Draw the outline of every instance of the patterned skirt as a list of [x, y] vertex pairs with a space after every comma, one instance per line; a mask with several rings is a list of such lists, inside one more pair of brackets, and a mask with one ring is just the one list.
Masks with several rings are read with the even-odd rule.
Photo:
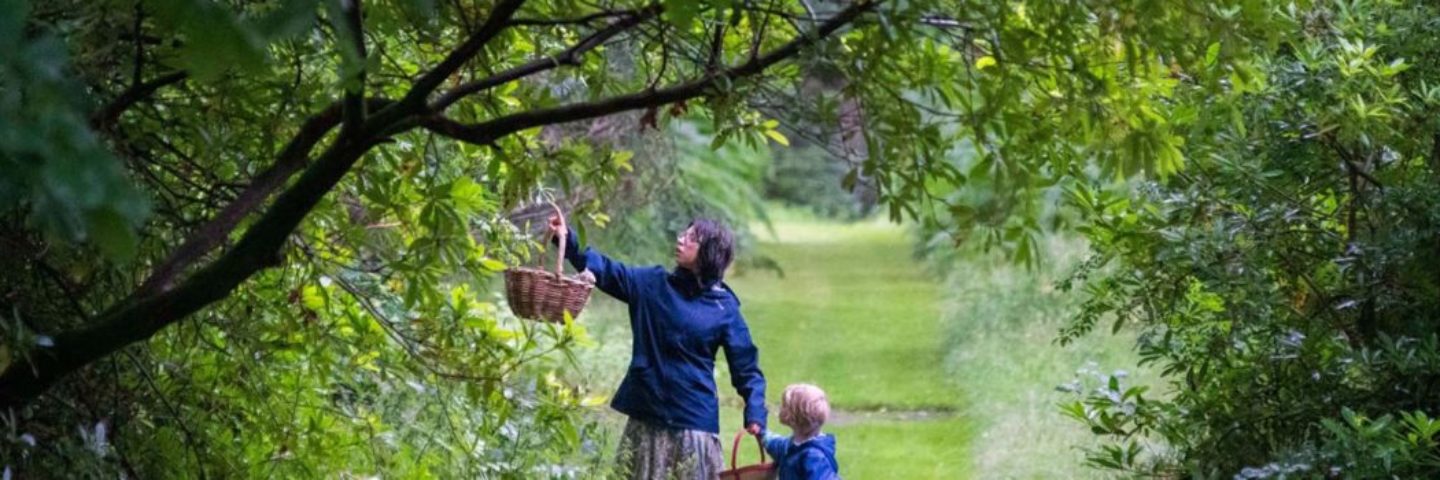
[[635, 480], [717, 480], [723, 464], [723, 452], [718, 434], [703, 431], [672, 429], [631, 418], [627, 421], [617, 456], [618, 461], [619, 477]]

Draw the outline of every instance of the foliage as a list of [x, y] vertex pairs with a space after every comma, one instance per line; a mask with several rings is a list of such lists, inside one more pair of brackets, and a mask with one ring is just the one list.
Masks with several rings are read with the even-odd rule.
[[[509, 325], [491, 293], [498, 269], [530, 258], [523, 205], [545, 186], [606, 199], [628, 174], [624, 151], [570, 137], [545, 139], [548, 128], [634, 112], [651, 128], [693, 115], [710, 120], [713, 145], [767, 139], [784, 145], [797, 125], [840, 125], [842, 145], [856, 166], [840, 182], [870, 184], [889, 213], [947, 227], [960, 239], [977, 231], [1018, 258], [1033, 259], [1046, 196], [1060, 186], [1104, 200], [1108, 180], [1147, 173], [1162, 181], [1194, 181], [1177, 173], [1188, 164], [1209, 175], [1212, 143], [1195, 137], [1227, 128], [1258, 139], [1265, 123], [1216, 121], [1260, 113], [1265, 65], [1253, 60], [1304, 21], [1264, 1], [1235, 0], [1198, 5], [1177, 1], [994, 2], [957, 0], [814, 2], [500, 0], [472, 2], [122, 0], [33, 2], [0, 2], [0, 45], [18, 53], [0, 61], [0, 111], [8, 121], [0, 124], [0, 165], [18, 173], [0, 180], [0, 234], [6, 246], [0, 281], [0, 404], [12, 433], [2, 458], [68, 475], [74, 424], [94, 443], [103, 420], [114, 449], [97, 467], [143, 476], [190, 470], [237, 476], [274, 465], [298, 476], [387, 473], [445, 476], [522, 476], [575, 452], [574, 393], [540, 380], [579, 335], [571, 327], [551, 335]], [[1421, 138], [1411, 131], [1356, 137], [1397, 117], [1408, 91], [1371, 87], [1415, 73], [1354, 48], [1326, 87], [1359, 89], [1360, 102], [1307, 102], [1307, 108], [1335, 108], [1336, 139], [1348, 149], [1376, 154], [1384, 142]], [[687, 175], [710, 186], [681, 200], [717, 194], [758, 169], [715, 165], [699, 154]], [[1427, 191], [1399, 181], [1385, 192], [1413, 200], [1394, 204], [1426, 208]], [[1365, 195], [1366, 219], [1400, 216], [1376, 195]], [[177, 438], [189, 453], [150, 454], [148, 439]], [[1378, 246], [1401, 252], [1429, 233], [1415, 230]], [[806, 88], [809, 71], [841, 80], [835, 90]], [[1092, 217], [1109, 215], [1137, 203], [1089, 203]], [[368, 412], [344, 412], [348, 397], [378, 394], [385, 399], [357, 400]], [[1094, 234], [1101, 249], [1131, 237]], [[1380, 260], [1349, 254], [1371, 273]], [[1195, 183], [1197, 193], [1220, 195], [1230, 191]], [[1390, 146], [1408, 166], [1414, 148]], [[1351, 278], [1348, 268], [1324, 278], [1333, 283]], [[390, 394], [408, 387], [439, 396]], [[1383, 312], [1398, 297], [1375, 297]], [[1230, 293], [1207, 283], [1198, 294]], [[990, 195], [953, 195], [975, 186]]]
[[1329, 473], [1343, 472], [1355, 477], [1371, 478], [1392, 477], [1413, 478], [1422, 477], [1440, 469], [1440, 423], [1420, 411], [1401, 412], [1399, 420], [1388, 414], [1372, 420], [1345, 407], [1341, 413], [1341, 419], [1323, 419], [1322, 423], [1328, 434], [1321, 451], [1329, 455], [1328, 459], [1336, 464]]
[[1184, 172], [1131, 183], [1080, 182], [1068, 189], [1069, 199], [1085, 215], [1083, 229], [1097, 254], [1081, 272], [1086, 305], [1061, 338], [1070, 341], [1108, 319], [1115, 329], [1137, 325], [1142, 363], [1156, 364], [1171, 381], [1170, 395], [1158, 395], [1114, 378], [1081, 392], [1064, 410], [1113, 443], [1091, 453], [1091, 465], [1130, 472], [1209, 478], [1327, 477], [1367, 478], [1423, 476], [1435, 468], [1434, 423], [1440, 375], [1435, 240], [1440, 238], [1436, 107], [1440, 105], [1436, 8], [1424, 3], [1357, 1], [1278, 6], [1280, 43], [1256, 60], [1251, 75], [1176, 84], [1171, 119], [1184, 119]]
[[[583, 414], [606, 397], [563, 382], [570, 351], [585, 342], [584, 328], [519, 322], [499, 304], [497, 273], [508, 264], [530, 262], [536, 239], [526, 235], [526, 204], [543, 185], [609, 195], [629, 170], [625, 151], [575, 138], [543, 139], [541, 127], [635, 110], [678, 130], [687, 98], [695, 111], [736, 144], [750, 138], [751, 149], [689, 138], [677, 165], [695, 192], [665, 191], [690, 206], [741, 205], [763, 169], [755, 139], [776, 137], [774, 124], [729, 99], [769, 66], [808, 51], [804, 47], [866, 9], [801, 24], [776, 21], [763, 31], [744, 21], [728, 32], [724, 57], [705, 58], [714, 28], [742, 10], [699, 3], [667, 2], [693, 9], [691, 16], [656, 18], [661, 8], [643, 3], [487, 2], [459, 5], [394, 2], [172, 2], [59, 2], [4, 5], [4, 40], [27, 55], [3, 59], [6, 119], [43, 119], [0, 124], [6, 141], [4, 199], [4, 258], [0, 401], [5, 409], [0, 453], [5, 469], [21, 476], [250, 476], [557, 477], [598, 475], [603, 440]], [[131, 243], [93, 236], [54, 228], [59, 220], [107, 215], [116, 208], [123, 220], [102, 224]], [[46, 183], [46, 168], [72, 176], [77, 185]], [[141, 222], [147, 196], [154, 214]], [[90, 144], [94, 155], [70, 155]]]
[[1133, 350], [1134, 336], [1128, 332], [1112, 336], [1091, 335], [1059, 349], [1053, 343], [1055, 329], [1069, 321], [1079, 307], [1079, 296], [1054, 288], [1089, 252], [1088, 245], [1076, 238], [1053, 236], [1040, 241], [1042, 264], [1030, 269], [993, 251], [986, 253], [979, 243], [956, 249], [948, 238], [940, 235], [927, 250], [927, 261], [943, 276], [941, 320], [945, 330], [945, 366], [960, 393], [965, 417], [976, 439], [967, 449], [974, 466], [972, 478], [1110, 478], [1110, 472], [1081, 468], [1085, 458], [1084, 448], [1102, 443], [1087, 430], [1075, 429], [1071, 419], [1054, 413], [1056, 401], [1069, 400], [1071, 385], [1055, 386], [1079, 369], [1083, 375], [1098, 370], [1099, 365], [1125, 366], [1127, 380], [1156, 384], [1157, 372], [1132, 366], [1139, 357]]
[[[716, 142], [711, 120], [699, 117], [669, 122], [665, 130], [631, 140], [625, 145], [633, 153], [628, 160], [630, 170], [603, 202], [595, 201], [593, 206], [603, 211], [593, 217], [603, 230], [590, 230], [593, 236], [584, 240], [601, 246], [607, 253], [626, 260], [666, 263], [673, 255], [675, 239], [694, 217], [707, 217], [721, 221], [735, 232], [740, 242], [737, 262], [744, 264], [764, 263], [754, 252], [754, 237], [750, 229], [752, 222], [763, 224], [768, 221], [758, 188], [772, 152], [758, 130], [744, 142]], [[612, 248], [623, 244], [624, 250]]]
[[27, 2], [16, 0], [0, 1], [0, 50], [7, 52], [0, 60], [0, 169], [7, 173], [0, 177], [0, 209], [10, 210], [23, 205], [28, 206], [28, 220], [46, 234], [64, 241], [92, 240], [106, 253], [121, 259], [133, 257], [137, 241], [135, 229], [148, 213], [146, 198], [125, 178], [118, 160], [107, 150], [90, 127], [84, 86], [66, 73], [67, 57], [63, 40], [52, 34], [26, 35]]
[[[961, 41], [952, 43], [943, 35], [914, 37], [917, 46], [903, 51], [870, 51], [867, 58], [898, 57], [907, 69], [871, 68], [847, 73], [848, 89], [860, 97], [885, 99], [864, 103], [868, 124], [867, 158], [857, 174], [875, 181], [892, 218], [913, 217], [949, 231], [959, 242], [978, 238], [1024, 262], [1034, 263], [1037, 243], [1055, 188], [1077, 180], [1126, 178], [1142, 174], [1166, 176], [1184, 167], [1179, 151], [1188, 118], [1174, 99], [1183, 72], [1196, 82], [1211, 86], [1227, 76], [1246, 78], [1251, 50], [1269, 44], [1275, 16], [1263, 2], [1210, 3], [1198, 9], [1179, 2], [1040, 2], [994, 2], [972, 6], [955, 30], [945, 32]], [[878, 142], [890, 132], [908, 132], [903, 141]], [[1206, 45], [1225, 45], [1225, 56], [1207, 50]], [[950, 82], [919, 82], [915, 78], [948, 78]], [[869, 48], [863, 41], [853, 41], [854, 49]]]
[[864, 192], [847, 191], [842, 184], [850, 168], [823, 149], [815, 147], [777, 150], [765, 179], [765, 194], [767, 198], [783, 202], [788, 205], [806, 207], [820, 215], [832, 218], [856, 220], [869, 215], [875, 206], [872, 202], [867, 202], [862, 196]]

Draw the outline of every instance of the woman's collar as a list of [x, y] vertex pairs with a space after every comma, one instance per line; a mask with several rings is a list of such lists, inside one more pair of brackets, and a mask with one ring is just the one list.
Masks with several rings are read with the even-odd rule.
[[668, 277], [669, 282], [688, 297], [694, 297], [712, 289], [721, 282], [719, 278], [707, 279], [703, 279], [687, 268], [677, 266], [670, 273]]

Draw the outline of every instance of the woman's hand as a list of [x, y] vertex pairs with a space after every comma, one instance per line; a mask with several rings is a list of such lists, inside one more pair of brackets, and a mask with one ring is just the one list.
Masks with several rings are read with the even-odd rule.
[[746, 431], [752, 435], [756, 436], [760, 436], [762, 432], [759, 423], [751, 423], [746, 426]]
[[549, 219], [548, 224], [548, 231], [552, 236], [561, 237], [568, 235], [568, 231], [559, 214], [552, 214]]

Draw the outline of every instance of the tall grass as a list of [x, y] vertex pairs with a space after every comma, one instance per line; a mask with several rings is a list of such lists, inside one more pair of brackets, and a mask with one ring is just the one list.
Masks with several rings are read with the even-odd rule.
[[1061, 415], [1055, 404], [1072, 397], [1055, 387], [1096, 371], [1130, 369], [1132, 377], [1145, 382], [1148, 373], [1133, 371], [1138, 356], [1132, 351], [1133, 335], [1097, 333], [1064, 347], [1054, 342], [1057, 332], [1078, 305], [1078, 292], [1061, 292], [1055, 288], [1084, 257], [1088, 248], [1080, 241], [1051, 237], [1043, 243], [1045, 255], [1043, 265], [1032, 272], [997, 255], [965, 250], [930, 257], [931, 266], [944, 276], [944, 314], [948, 352], [946, 366], [955, 376], [978, 433], [969, 450], [976, 478], [1098, 478], [1098, 473], [1083, 468], [1083, 446], [1093, 445], [1093, 438], [1080, 424]]

